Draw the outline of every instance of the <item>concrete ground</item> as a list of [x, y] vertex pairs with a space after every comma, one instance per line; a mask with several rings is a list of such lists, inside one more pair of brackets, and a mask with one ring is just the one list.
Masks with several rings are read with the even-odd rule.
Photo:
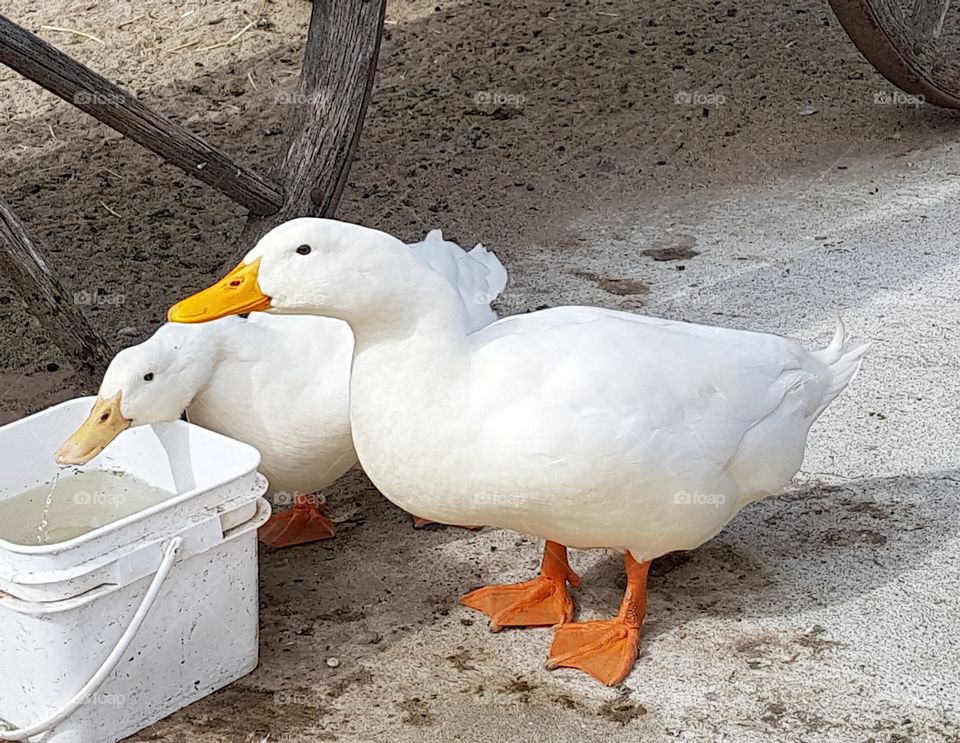
[[[623, 685], [607, 690], [572, 670], [543, 670], [550, 630], [487, 632], [483, 618], [458, 606], [456, 597], [479, 584], [526, 579], [537, 567], [539, 544], [513, 533], [430, 528], [418, 532], [359, 475], [347, 477], [327, 494], [341, 533], [335, 541], [262, 556], [262, 665], [254, 674], [132, 739], [181, 743], [348, 741], [713, 741], [896, 742], [960, 740], [960, 513], [955, 392], [960, 350], [960, 258], [956, 245], [960, 166], [955, 114], [888, 103], [894, 91], [860, 59], [824, 5], [813, 2], [744, 5], [624, 2], [555, 6], [537, 3], [393, 4], [378, 87], [342, 216], [412, 237], [437, 224], [462, 241], [484, 240], [504, 258], [512, 278], [500, 308], [506, 313], [561, 303], [586, 303], [785, 334], [816, 348], [829, 341], [838, 314], [855, 336], [875, 342], [859, 378], [816, 424], [801, 477], [788, 493], [751, 506], [696, 553], [667, 557], [655, 566], [640, 659]], [[167, 168], [145, 175], [136, 148], [100, 131], [90, 136], [80, 115], [23, 97], [13, 113], [1, 187], [54, 251], [73, 288], [126, 299], [89, 308], [114, 341], [132, 343], [155, 325], [168, 300], [204, 283], [228, 255], [240, 216]], [[168, 101], [208, 137], [249, 145], [255, 160], [271, 153], [259, 136], [283, 116], [243, 83], [295, 65], [303, 6], [253, 3], [245, 11], [291, 34], [281, 40], [264, 30], [214, 64], [205, 57], [164, 89], [153, 56], [124, 57], [130, 27], [112, 32], [119, 47], [77, 49], [112, 74], [143, 77], [146, 93]], [[71, 391], [69, 370], [43, 371], [58, 360], [11, 293], [3, 308], [7, 416], [19, 415]], [[619, 557], [599, 552], [572, 555], [584, 587], [575, 594], [581, 618], [607, 617], [618, 605], [623, 582]], [[247, 117], [203, 110], [187, 93], [192, 78], [239, 86], [233, 105]], [[36, 27], [59, 19], [44, 3], [19, 12]], [[489, 108], [477, 92], [515, 96]], [[155, 48], [176, 47], [177, 36], [165, 32]], [[143, 4], [158, 17], [185, 11]], [[230, 19], [236, 21], [233, 5], [210, 3]], [[125, 216], [117, 221], [96, 203], [102, 200]], [[52, 115], [57, 143], [42, 138]], [[5, 91], [23, 85], [9, 76], [0, 78]]]

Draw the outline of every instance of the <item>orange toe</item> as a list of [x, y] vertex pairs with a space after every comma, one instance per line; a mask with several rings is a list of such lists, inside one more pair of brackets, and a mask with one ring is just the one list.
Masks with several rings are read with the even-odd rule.
[[614, 619], [572, 624], [557, 625], [546, 666], [550, 670], [560, 667], [578, 668], [608, 686], [618, 683], [628, 675], [637, 658], [640, 630], [625, 623], [620, 617]]
[[306, 499], [301, 500], [298, 495], [296, 505], [287, 511], [272, 516], [258, 532], [259, 540], [270, 548], [277, 549], [329, 539], [335, 536], [336, 530], [332, 521], [321, 513], [320, 509], [313, 503]]
[[488, 586], [474, 590], [461, 598], [461, 604], [490, 616], [490, 631], [497, 631], [504, 627], [517, 626], [527, 627], [550, 626], [569, 621], [573, 615], [573, 602], [567, 590], [565, 581], [542, 575], [532, 580], [515, 584]]

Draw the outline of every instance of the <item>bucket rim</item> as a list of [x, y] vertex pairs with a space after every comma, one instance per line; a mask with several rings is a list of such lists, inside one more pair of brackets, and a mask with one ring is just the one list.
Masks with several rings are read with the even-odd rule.
[[[9, 610], [21, 614], [28, 614], [33, 616], [58, 614], [80, 608], [111, 594], [127, 590], [148, 575], [128, 583], [103, 583], [84, 590], [80, 593], [60, 596], [47, 599], [38, 599], [24, 598], [8, 591], [0, 591], [0, 610]], [[272, 507], [264, 497], [260, 496], [254, 501], [255, 511], [247, 520], [223, 532], [222, 540], [205, 548], [201, 552], [194, 551], [188, 546], [186, 554], [181, 558], [187, 560], [236, 541], [252, 532], [256, 533], [272, 514]], [[170, 540], [166, 538], [154, 544], [160, 547]]]
[[[180, 505], [203, 494], [241, 480], [255, 474], [261, 463], [261, 454], [255, 447], [186, 421], [178, 420], [148, 425], [155, 426], [166, 426], [193, 429], [201, 435], [221, 442], [251, 457], [252, 466], [231, 476], [224, 476], [203, 487], [197, 487], [93, 530], [68, 540], [46, 545], [23, 545], [0, 538], [0, 551], [29, 556], [41, 556], [56, 555], [85, 545], [144, 519]], [[61, 408], [95, 400], [95, 396], [85, 396], [65, 401], [1, 427], [0, 430], [10, 429]], [[60, 469], [83, 470], [76, 467], [61, 467]], [[86, 471], [115, 471], [91, 469]]]

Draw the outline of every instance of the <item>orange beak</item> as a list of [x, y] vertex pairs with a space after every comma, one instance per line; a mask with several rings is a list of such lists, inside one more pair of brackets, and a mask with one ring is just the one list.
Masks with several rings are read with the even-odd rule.
[[168, 310], [168, 321], [180, 323], [201, 323], [221, 318], [229, 315], [268, 310], [271, 306], [271, 299], [262, 292], [258, 284], [258, 272], [261, 258], [249, 264], [239, 264], [217, 283], [177, 303]]

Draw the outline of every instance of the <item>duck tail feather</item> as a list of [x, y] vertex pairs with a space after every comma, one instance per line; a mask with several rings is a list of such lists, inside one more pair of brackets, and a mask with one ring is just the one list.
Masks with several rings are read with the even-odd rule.
[[835, 398], [851, 383], [859, 371], [864, 357], [870, 348], [872, 344], [868, 342], [854, 342], [850, 340], [842, 320], [838, 319], [837, 327], [834, 337], [826, 348], [811, 354], [828, 367], [830, 378], [821, 403], [815, 413], [814, 417], [818, 417]]

